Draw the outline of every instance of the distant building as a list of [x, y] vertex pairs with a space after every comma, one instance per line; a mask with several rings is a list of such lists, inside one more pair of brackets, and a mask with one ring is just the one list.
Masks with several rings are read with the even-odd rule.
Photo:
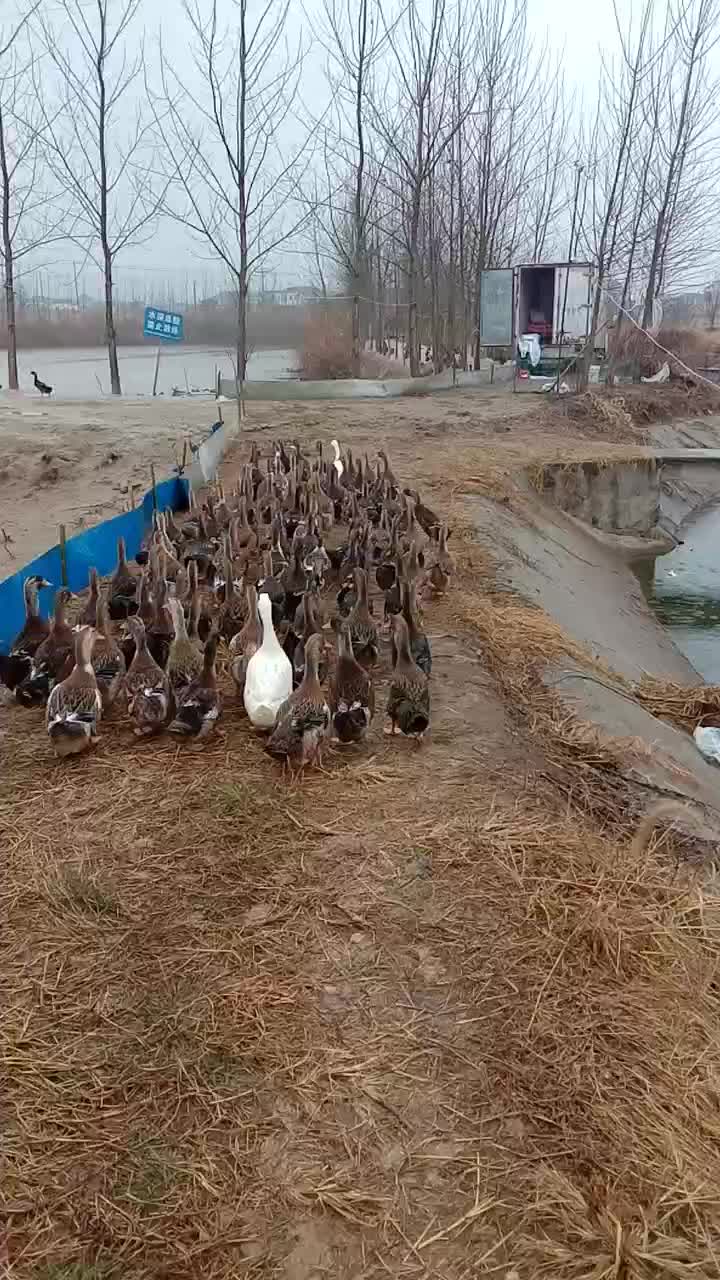
[[[272, 306], [297, 307], [309, 305], [318, 301], [322, 298], [321, 291], [317, 288], [307, 285], [251, 291], [248, 294], [248, 301], [250, 306]], [[237, 306], [237, 293], [232, 290], [226, 290], [203, 300], [202, 305], [210, 306], [214, 305]]]
[[276, 289], [260, 291], [250, 295], [250, 301], [252, 305], [268, 305], [292, 307], [305, 306], [317, 302], [321, 297], [321, 291], [313, 286], [305, 285], [299, 285]]

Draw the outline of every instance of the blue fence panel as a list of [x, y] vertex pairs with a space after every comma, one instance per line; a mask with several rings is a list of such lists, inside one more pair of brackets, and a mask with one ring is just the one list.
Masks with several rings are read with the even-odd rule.
[[[156, 484], [155, 491], [158, 510], [161, 512], [170, 509], [174, 511], [188, 510], [189, 502], [189, 481], [183, 477], [176, 476]], [[153, 493], [150, 489], [145, 495], [142, 501], [142, 508], [146, 527], [151, 526], [153, 513]]]
[[40, 611], [46, 618], [52, 610], [55, 592], [61, 584], [61, 559], [59, 547], [55, 547], [39, 556], [0, 584], [0, 652], [7, 652], [15, 638], [23, 627], [25, 619], [24, 582], [29, 577], [38, 575], [43, 577], [52, 584], [51, 588], [41, 590], [39, 599]]
[[[128, 558], [136, 557], [146, 530], [152, 524], [153, 494], [150, 490], [136, 509], [113, 517], [66, 540], [66, 555], [68, 587], [77, 593], [88, 586], [90, 568], [94, 566], [101, 576], [112, 573], [117, 561], [117, 540], [121, 535], [125, 540]], [[52, 610], [55, 590], [61, 585], [62, 571], [60, 547], [53, 547], [0, 584], [0, 652], [7, 652], [24, 623], [25, 615], [23, 585], [26, 578], [38, 574], [53, 584], [53, 589], [41, 591], [40, 611], [46, 618]], [[189, 504], [189, 482], [183, 477], [174, 477], [156, 485], [155, 494], [158, 510], [186, 510]]]
[[113, 572], [117, 562], [117, 540], [121, 536], [125, 539], [128, 557], [133, 558], [140, 548], [145, 529], [143, 517], [143, 508], [139, 507], [132, 511], [120, 514], [67, 540], [66, 550], [68, 585], [72, 591], [80, 592], [88, 585], [90, 568], [94, 567], [102, 577]]

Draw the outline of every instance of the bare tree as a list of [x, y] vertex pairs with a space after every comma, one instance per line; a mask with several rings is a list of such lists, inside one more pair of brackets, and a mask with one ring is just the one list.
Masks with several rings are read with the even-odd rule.
[[687, 4], [669, 4], [667, 22], [670, 29], [663, 60], [654, 77], [652, 111], [658, 122], [658, 140], [647, 185], [646, 215], [640, 228], [645, 242], [643, 325], [651, 324], [655, 300], [675, 277], [686, 275], [690, 265], [696, 266], [708, 247], [717, 218], [716, 106], [720, 83], [710, 72], [710, 54], [717, 44], [720, 8], [715, 0], [692, 0]]
[[324, 131], [324, 156], [328, 195], [322, 207], [325, 232], [338, 265], [349, 281], [352, 295], [352, 360], [354, 375], [359, 377], [361, 341], [361, 292], [372, 277], [368, 239], [368, 222], [379, 173], [376, 165], [368, 183], [367, 130], [367, 102], [372, 68], [382, 43], [376, 0], [348, 0], [342, 5], [336, 0], [324, 0], [325, 26], [319, 37], [328, 56], [327, 74], [333, 97], [334, 113]]
[[184, 4], [196, 76], [190, 83], [173, 69], [160, 48], [162, 96], [154, 99], [155, 124], [163, 143], [168, 189], [167, 210], [174, 219], [191, 230], [226, 267], [237, 294], [237, 330], [235, 348], [235, 379], [240, 407], [248, 357], [247, 318], [248, 293], [251, 276], [273, 251], [298, 232], [310, 214], [298, 197], [301, 166], [307, 163], [312, 138], [308, 132], [298, 144], [285, 149], [281, 132], [295, 101], [303, 55], [300, 47], [292, 55], [283, 43], [288, 6], [286, 0], [267, 0], [256, 19], [249, 19], [247, 0], [233, 0], [233, 27], [220, 27], [216, 0], [208, 7], [196, 0]]
[[[113, 271], [117, 257], [127, 246], [142, 239], [159, 210], [163, 196], [153, 192], [147, 148], [149, 123], [138, 106], [133, 107], [133, 89], [139, 86], [143, 64], [142, 51], [131, 57], [125, 39], [140, 6], [140, 0], [60, 0], [65, 44], [43, 15], [38, 29], [47, 54], [42, 75], [35, 74], [36, 95], [42, 109], [45, 149], [53, 174], [75, 209], [76, 220], [71, 238], [87, 251], [103, 274], [105, 308], [105, 332], [112, 394], [121, 394], [115, 323]], [[56, 76], [47, 84], [47, 62], [55, 67]]]
[[450, 109], [456, 80], [447, 40], [446, 0], [432, 0], [428, 13], [421, 13], [417, 0], [408, 0], [399, 20], [392, 26], [386, 23], [385, 29], [391, 53], [392, 74], [387, 83], [398, 87], [381, 94], [374, 90], [370, 101], [373, 124], [387, 151], [387, 175], [402, 206], [407, 278], [407, 336], [411, 375], [419, 374], [418, 304], [421, 280], [421, 217], [428, 180], [440, 163], [471, 109], [473, 92], [467, 93], [455, 116]]
[[33, 54], [18, 41], [36, 8], [37, 4], [7, 33], [0, 34], [0, 219], [2, 230], [3, 282], [7, 331], [8, 383], [11, 390], [18, 390], [16, 311], [16, 281], [17, 265], [23, 258], [57, 238], [63, 220], [52, 207], [53, 195], [41, 179], [40, 152], [41, 123], [31, 90]]
[[[594, 285], [587, 342], [583, 360], [578, 371], [580, 384], [586, 382], [599, 325], [601, 308], [610, 276], [615, 266], [620, 230], [626, 213], [632, 153], [644, 83], [653, 64], [653, 51], [651, 45], [653, 0], [644, 0], [636, 34], [621, 29], [616, 11], [616, 21], [621, 53], [619, 71], [606, 67], [601, 82], [597, 109], [590, 138], [583, 150], [588, 160], [585, 170], [589, 180], [584, 192], [583, 213], [580, 223], [594, 263]], [[583, 229], [589, 203], [589, 233]], [[608, 147], [608, 131], [613, 141]]]

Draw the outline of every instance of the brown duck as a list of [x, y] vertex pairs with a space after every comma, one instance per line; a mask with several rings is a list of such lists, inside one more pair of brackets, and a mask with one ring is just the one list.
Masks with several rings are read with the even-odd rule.
[[117, 566], [111, 578], [109, 586], [109, 609], [110, 615], [114, 620], [123, 619], [133, 614], [136, 610], [137, 581], [127, 564], [126, 549], [124, 538], [120, 537], [117, 544]]
[[258, 616], [257, 593], [255, 585], [251, 583], [246, 588], [246, 596], [248, 615], [247, 621], [242, 629], [233, 639], [230, 646], [231, 666], [231, 674], [239, 693], [243, 692], [247, 665], [250, 659], [259, 648], [262, 643], [262, 627]]
[[[152, 621], [146, 627], [147, 645], [152, 656], [159, 666], [165, 669], [174, 633], [168, 607], [169, 591], [168, 584], [163, 572], [155, 581], [153, 587], [153, 600], [154, 604]], [[165, 563], [164, 557], [162, 557], [163, 571]]]
[[201, 646], [189, 637], [181, 601], [171, 596], [166, 603], [173, 622], [174, 635], [170, 644], [166, 668], [171, 690], [177, 699], [182, 691], [200, 675], [203, 667], [203, 651]]
[[35, 651], [29, 675], [18, 686], [15, 692], [17, 701], [26, 706], [40, 705], [45, 703], [54, 684], [68, 675], [72, 670], [75, 645], [75, 636], [67, 621], [66, 612], [67, 604], [73, 597], [69, 590], [63, 588], [56, 593], [53, 619], [49, 633]]
[[104, 711], [108, 710], [114, 702], [120, 689], [126, 669], [125, 657], [121, 648], [111, 631], [108, 608], [104, 596], [99, 596], [97, 603], [97, 629], [93, 647], [91, 660], [101, 698]]
[[[319, 596], [313, 592], [307, 592], [303, 598], [303, 616], [302, 635], [294, 647], [292, 658], [294, 682], [299, 686], [305, 672], [305, 651], [307, 643], [311, 636], [322, 632], [322, 626], [318, 610], [319, 606]], [[326, 672], [321, 663], [319, 671], [319, 678], [322, 683]], [[296, 617], [300, 607], [298, 606]]]
[[97, 722], [102, 713], [102, 703], [91, 661], [92, 650], [95, 634], [93, 628], [85, 627], [75, 634], [75, 663], [69, 676], [54, 686], [49, 697], [46, 714], [47, 731], [56, 754], [60, 757], [78, 754], [88, 749], [97, 739]]
[[89, 574], [89, 592], [84, 606], [78, 618], [78, 625], [83, 626], [95, 626], [97, 621], [97, 609], [99, 594], [99, 581], [97, 571], [93, 566]]
[[320, 758], [323, 743], [328, 731], [331, 719], [330, 710], [320, 684], [318, 673], [323, 640], [322, 635], [316, 634], [308, 640], [305, 650], [305, 674], [300, 685], [279, 708], [275, 727], [265, 748], [269, 755], [284, 760], [289, 766], [292, 774], [303, 769]]
[[386, 734], [401, 733], [421, 740], [428, 727], [430, 718], [430, 701], [427, 677], [411, 656], [407, 623], [401, 613], [393, 619], [396, 659], [390, 685], [387, 706], [388, 722], [385, 729]]
[[354, 653], [358, 660], [370, 664], [374, 663], [378, 655], [378, 637], [377, 628], [370, 614], [368, 606], [368, 583], [367, 574], [364, 569], [356, 568], [352, 571], [356, 597], [356, 601], [347, 619]]
[[[432, 663], [432, 658], [430, 646], [427, 636], [420, 626], [417, 615], [414, 583], [401, 580], [401, 612], [406, 622], [411, 656], [416, 665], [429, 677], [431, 673]], [[397, 649], [394, 631], [391, 637], [391, 650], [394, 665], [397, 658]]]
[[170, 732], [183, 737], [193, 737], [201, 740], [206, 738], [213, 730], [221, 712], [221, 699], [217, 686], [215, 662], [219, 636], [217, 631], [212, 631], [205, 645], [202, 668], [198, 676], [178, 694], [175, 717], [168, 728]]
[[439, 529], [438, 544], [433, 564], [430, 570], [429, 578], [432, 591], [436, 594], [444, 594], [455, 571], [454, 563], [447, 550], [447, 542], [448, 532], [447, 525], [443, 524]]
[[9, 653], [0, 655], [0, 681], [13, 691], [30, 674], [32, 665], [32, 659], [41, 643], [47, 638], [50, 632], [50, 622], [40, 616], [38, 595], [39, 589], [52, 585], [41, 575], [32, 575], [25, 580], [23, 586], [25, 609], [25, 622], [12, 644]]
[[341, 743], [359, 742], [364, 738], [374, 713], [375, 698], [371, 680], [367, 672], [354, 658], [350, 629], [347, 621], [336, 621], [335, 626], [337, 637], [338, 654], [336, 666], [330, 681], [328, 699], [332, 716], [333, 733]]
[[218, 616], [218, 629], [219, 635], [229, 642], [237, 632], [241, 630], [246, 620], [246, 605], [244, 595], [239, 592], [235, 584], [233, 564], [229, 556], [226, 556], [224, 566], [224, 580], [225, 598]]
[[134, 722], [134, 732], [136, 736], [149, 736], [160, 732], [166, 723], [170, 701], [169, 681], [165, 672], [159, 667], [148, 650], [145, 628], [140, 618], [136, 616], [128, 619], [128, 625], [135, 643], [135, 653], [124, 680], [127, 702], [128, 715]]

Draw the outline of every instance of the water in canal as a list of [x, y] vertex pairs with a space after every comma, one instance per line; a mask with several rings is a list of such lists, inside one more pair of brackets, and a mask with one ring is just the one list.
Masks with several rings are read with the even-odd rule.
[[684, 543], [671, 553], [656, 560], [654, 565], [641, 566], [638, 573], [647, 597], [660, 621], [667, 627], [675, 643], [707, 682], [720, 683], [720, 504], [701, 513], [684, 531]]

